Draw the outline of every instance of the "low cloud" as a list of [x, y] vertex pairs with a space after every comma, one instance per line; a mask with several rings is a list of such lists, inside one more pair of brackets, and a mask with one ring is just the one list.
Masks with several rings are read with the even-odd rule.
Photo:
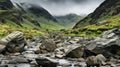
[[14, 2], [18, 2], [18, 3], [22, 2], [26, 2], [39, 5], [46, 9], [47, 10], [53, 15], [58, 15], [56, 16], [60, 15], [63, 15], [71, 13], [74, 13], [80, 15], [86, 15], [94, 11], [104, 0], [11, 0]]

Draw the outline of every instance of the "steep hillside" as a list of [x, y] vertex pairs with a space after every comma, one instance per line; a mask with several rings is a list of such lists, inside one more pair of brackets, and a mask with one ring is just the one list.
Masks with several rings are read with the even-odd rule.
[[43, 17], [48, 20], [51, 20], [57, 22], [56, 20], [47, 10], [40, 6], [33, 4], [26, 3], [22, 3], [18, 5], [17, 3], [17, 6], [25, 11], [25, 12], [33, 15], [40, 18]]
[[55, 17], [59, 23], [60, 24], [68, 28], [72, 28], [76, 23], [77, 22], [81, 19], [84, 18], [80, 16], [75, 14], [67, 14], [69, 15], [61, 16], [55, 16]]
[[[20, 3], [22, 4], [17, 4], [17, 7], [22, 10], [22, 12], [26, 14], [28, 16], [32, 18], [33, 19], [27, 18], [25, 18], [31, 21], [33, 20], [34, 22], [33, 23], [37, 26], [38, 25], [43, 29], [50, 29], [55, 30], [56, 29], [60, 29], [64, 28], [62, 25], [58, 24], [56, 19], [46, 10], [40, 6], [34, 4], [24, 3]], [[34, 23], [37, 22], [39, 23]]]
[[[64, 27], [56, 23], [57, 22], [56, 20], [48, 11], [41, 7], [36, 5], [26, 3], [22, 3], [20, 6], [20, 4], [16, 4], [18, 8], [15, 7], [10, 0], [1, 0], [0, 3], [0, 17], [1, 15], [0, 19], [0, 23], [5, 24], [12, 26], [16, 26], [17, 28], [17, 26], [21, 27], [30, 28], [28, 27], [35, 29], [45, 29], [43, 28], [48, 29], [60, 29]], [[48, 25], [49, 27], [49, 28], [47, 27]], [[42, 25], [44, 26], [41, 26]]]
[[[0, 0], [0, 28], [1, 26], [0, 31], [0, 37], [2, 37], [14, 31], [18, 31], [17, 30], [24, 32], [27, 37], [31, 37], [35, 35], [39, 35], [44, 34], [45, 30], [44, 32], [45, 29], [50, 29], [54, 30], [63, 28], [64, 27], [56, 23], [56, 21], [52, 15], [47, 11], [43, 8], [42, 7], [38, 7], [31, 5], [29, 6], [33, 6], [32, 7], [28, 9], [28, 8], [25, 9], [21, 7], [20, 8], [16, 8], [12, 3], [10, 0]], [[39, 11], [37, 14], [36, 11]], [[41, 14], [44, 13], [46, 14]]]
[[38, 23], [38, 22], [33, 21], [35, 20], [29, 21], [31, 23], [25, 22], [28, 21], [25, 17], [30, 18], [28, 19], [33, 19], [25, 14], [26, 13], [20, 12], [22, 11], [18, 9], [14, 7], [14, 6], [10, 0], [0, 0], [0, 38], [3, 37], [8, 34], [14, 31], [21, 31], [25, 33], [26, 37], [28, 37], [28, 38], [33, 36], [36, 35], [42, 35], [43, 33], [44, 32], [40, 31], [34, 29], [38, 29], [41, 27], [39, 26], [35, 26], [37, 25], [33, 24], [33, 22]]
[[74, 27], [75, 28], [83, 27], [88, 25], [95, 24], [98, 22], [105, 20], [112, 17], [116, 15], [119, 15], [120, 17], [119, 13], [120, 15], [120, 0], [105, 0], [94, 12], [90, 14], [82, 20], [77, 23]]
[[11, 21], [15, 23], [20, 26], [21, 26], [20, 22], [22, 21], [22, 17], [19, 16], [21, 16], [21, 12], [13, 6], [12, 2], [9, 0], [1, 0], [0, 3], [0, 23], [4, 23], [4, 24], [8, 22], [9, 21]]
[[90, 37], [97, 37], [101, 36], [101, 34], [105, 31], [110, 30], [115, 28], [119, 28], [120, 26], [120, 0], [113, 0], [115, 1], [111, 0], [105, 0], [94, 12], [90, 14], [86, 17], [77, 23], [74, 27], [74, 29], [66, 31], [65, 30], [65, 35], [75, 36]]
[[[24, 27], [22, 28], [26, 27], [24, 28], [30, 27], [35, 29], [39, 29], [40, 27], [41, 26], [36, 26], [34, 25], [39, 23], [37, 21], [35, 22], [34, 18], [33, 20], [32, 17], [27, 16], [26, 14], [19, 9], [18, 9], [15, 7], [14, 6], [10, 0], [3, 0], [1, 1], [0, 2], [0, 9], [1, 7], [0, 12], [0, 23], [3, 24], [8, 25], [12, 27], [12, 26], [15, 27]], [[25, 20], [28, 20], [29, 22], [28, 24]], [[29, 17], [29, 21], [28, 19]], [[35, 23], [33, 23], [34, 21]]]

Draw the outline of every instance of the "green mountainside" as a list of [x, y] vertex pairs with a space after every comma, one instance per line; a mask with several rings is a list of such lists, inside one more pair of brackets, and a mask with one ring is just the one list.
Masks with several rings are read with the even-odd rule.
[[[32, 7], [26, 8], [28, 7], [24, 8], [24, 7], [17, 4], [17, 7], [14, 6], [10, 0], [0, 0], [0, 28], [1, 26], [0, 31], [0, 37], [3, 36], [4, 36], [14, 31], [18, 31], [17, 30], [21, 31], [25, 33], [27, 37], [30, 37], [36, 35], [40, 35], [44, 34], [46, 29], [49, 30], [57, 30], [65, 28], [62, 25], [58, 24], [56, 20], [48, 11], [41, 7], [29, 4]], [[40, 11], [38, 12], [35, 11]]]
[[[61, 30], [64, 34], [68, 36], [68, 35], [73, 36], [81, 36], [94, 37], [101, 36], [101, 33], [107, 30], [120, 27], [120, 0], [105, 0], [95, 11], [84, 18], [80, 16], [73, 14], [69, 14], [65, 16], [57, 16], [53, 17], [49, 12], [40, 6], [32, 4], [26, 3], [16, 3], [14, 6], [10, 0], [0, 0], [0, 33], [0, 37], [4, 37], [6, 35], [14, 31], [21, 31], [25, 33], [26, 37], [30, 38], [31, 37], [35, 35], [42, 35], [48, 32], [52, 32], [56, 30]], [[73, 29], [70, 28], [74, 27], [73, 28]], [[66, 29], [68, 30], [65, 30]]]
[[[40, 6], [32, 4], [26, 3], [22, 3], [18, 5], [17, 3], [18, 8], [20, 8], [23, 12], [24, 10], [24, 14], [25, 13], [30, 17], [32, 18], [34, 22], [32, 23], [36, 22], [35, 25], [35, 26], [39, 25], [41, 29], [47, 29], [58, 30], [64, 28], [62, 25], [58, 24], [56, 19], [46, 10]], [[30, 18], [29, 20], [31, 20]]]
[[115, 28], [119, 28], [120, 26], [120, 0], [105, 0], [94, 12], [90, 14], [86, 17], [78, 22], [74, 27], [72, 30], [65, 31], [66, 36], [67, 35], [76, 36], [95, 37], [101, 36], [102, 32]]
[[117, 16], [114, 16], [110, 18], [106, 19], [108, 21], [102, 21], [106, 23], [102, 23], [101, 25], [101, 23], [90, 25], [85, 26], [85, 27], [73, 29], [71, 30], [64, 31], [65, 35], [69, 36], [67, 35], [72, 36], [76, 36], [89, 37], [97, 37], [101, 36], [101, 34], [105, 31], [115, 28], [119, 28], [120, 26], [120, 15], [115, 15]]
[[78, 22], [74, 27], [74, 28], [78, 28], [93, 24], [95, 24], [104, 20], [108, 21], [105, 19], [108, 19], [112, 17], [120, 14], [120, 0], [105, 0], [94, 12], [90, 14], [86, 17]]

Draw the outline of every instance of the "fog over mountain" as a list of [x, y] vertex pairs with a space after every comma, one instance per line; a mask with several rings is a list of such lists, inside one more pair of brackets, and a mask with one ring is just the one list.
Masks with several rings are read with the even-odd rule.
[[23, 2], [27, 2], [40, 5], [41, 6], [47, 10], [53, 15], [60, 16], [58, 15], [63, 15], [71, 13], [74, 13], [80, 15], [86, 15], [94, 11], [104, 0], [12, 0], [12, 2], [20, 2], [18, 3]]

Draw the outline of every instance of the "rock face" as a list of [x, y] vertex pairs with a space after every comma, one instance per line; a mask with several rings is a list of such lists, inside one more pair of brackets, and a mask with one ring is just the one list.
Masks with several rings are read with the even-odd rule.
[[119, 54], [120, 48], [120, 33], [119, 35], [120, 31], [119, 32], [120, 29], [119, 28], [115, 28], [115, 29], [110, 30], [103, 33], [102, 37], [98, 38], [97, 38], [94, 40], [88, 43], [87, 48], [88, 49], [93, 51], [97, 53], [101, 53], [107, 57], [115, 57], [119, 58], [120, 56], [120, 52]]
[[5, 37], [6, 38], [4, 38], [0, 40], [6, 44], [3, 44], [7, 46], [5, 47], [4, 50], [11, 53], [18, 52], [22, 52], [23, 51], [26, 44], [26, 41], [22, 32], [16, 31], [18, 32], [14, 32]]
[[74, 27], [75, 28], [77, 28], [85, 26], [90, 24], [94, 24], [98, 22], [99, 22], [100, 19], [106, 20], [102, 18], [107, 18], [112, 16], [119, 15], [120, 13], [120, 6], [119, 8], [120, 4], [120, 0], [113, 0], [115, 1], [111, 0], [105, 0], [94, 12], [90, 14], [82, 20], [77, 23]]

